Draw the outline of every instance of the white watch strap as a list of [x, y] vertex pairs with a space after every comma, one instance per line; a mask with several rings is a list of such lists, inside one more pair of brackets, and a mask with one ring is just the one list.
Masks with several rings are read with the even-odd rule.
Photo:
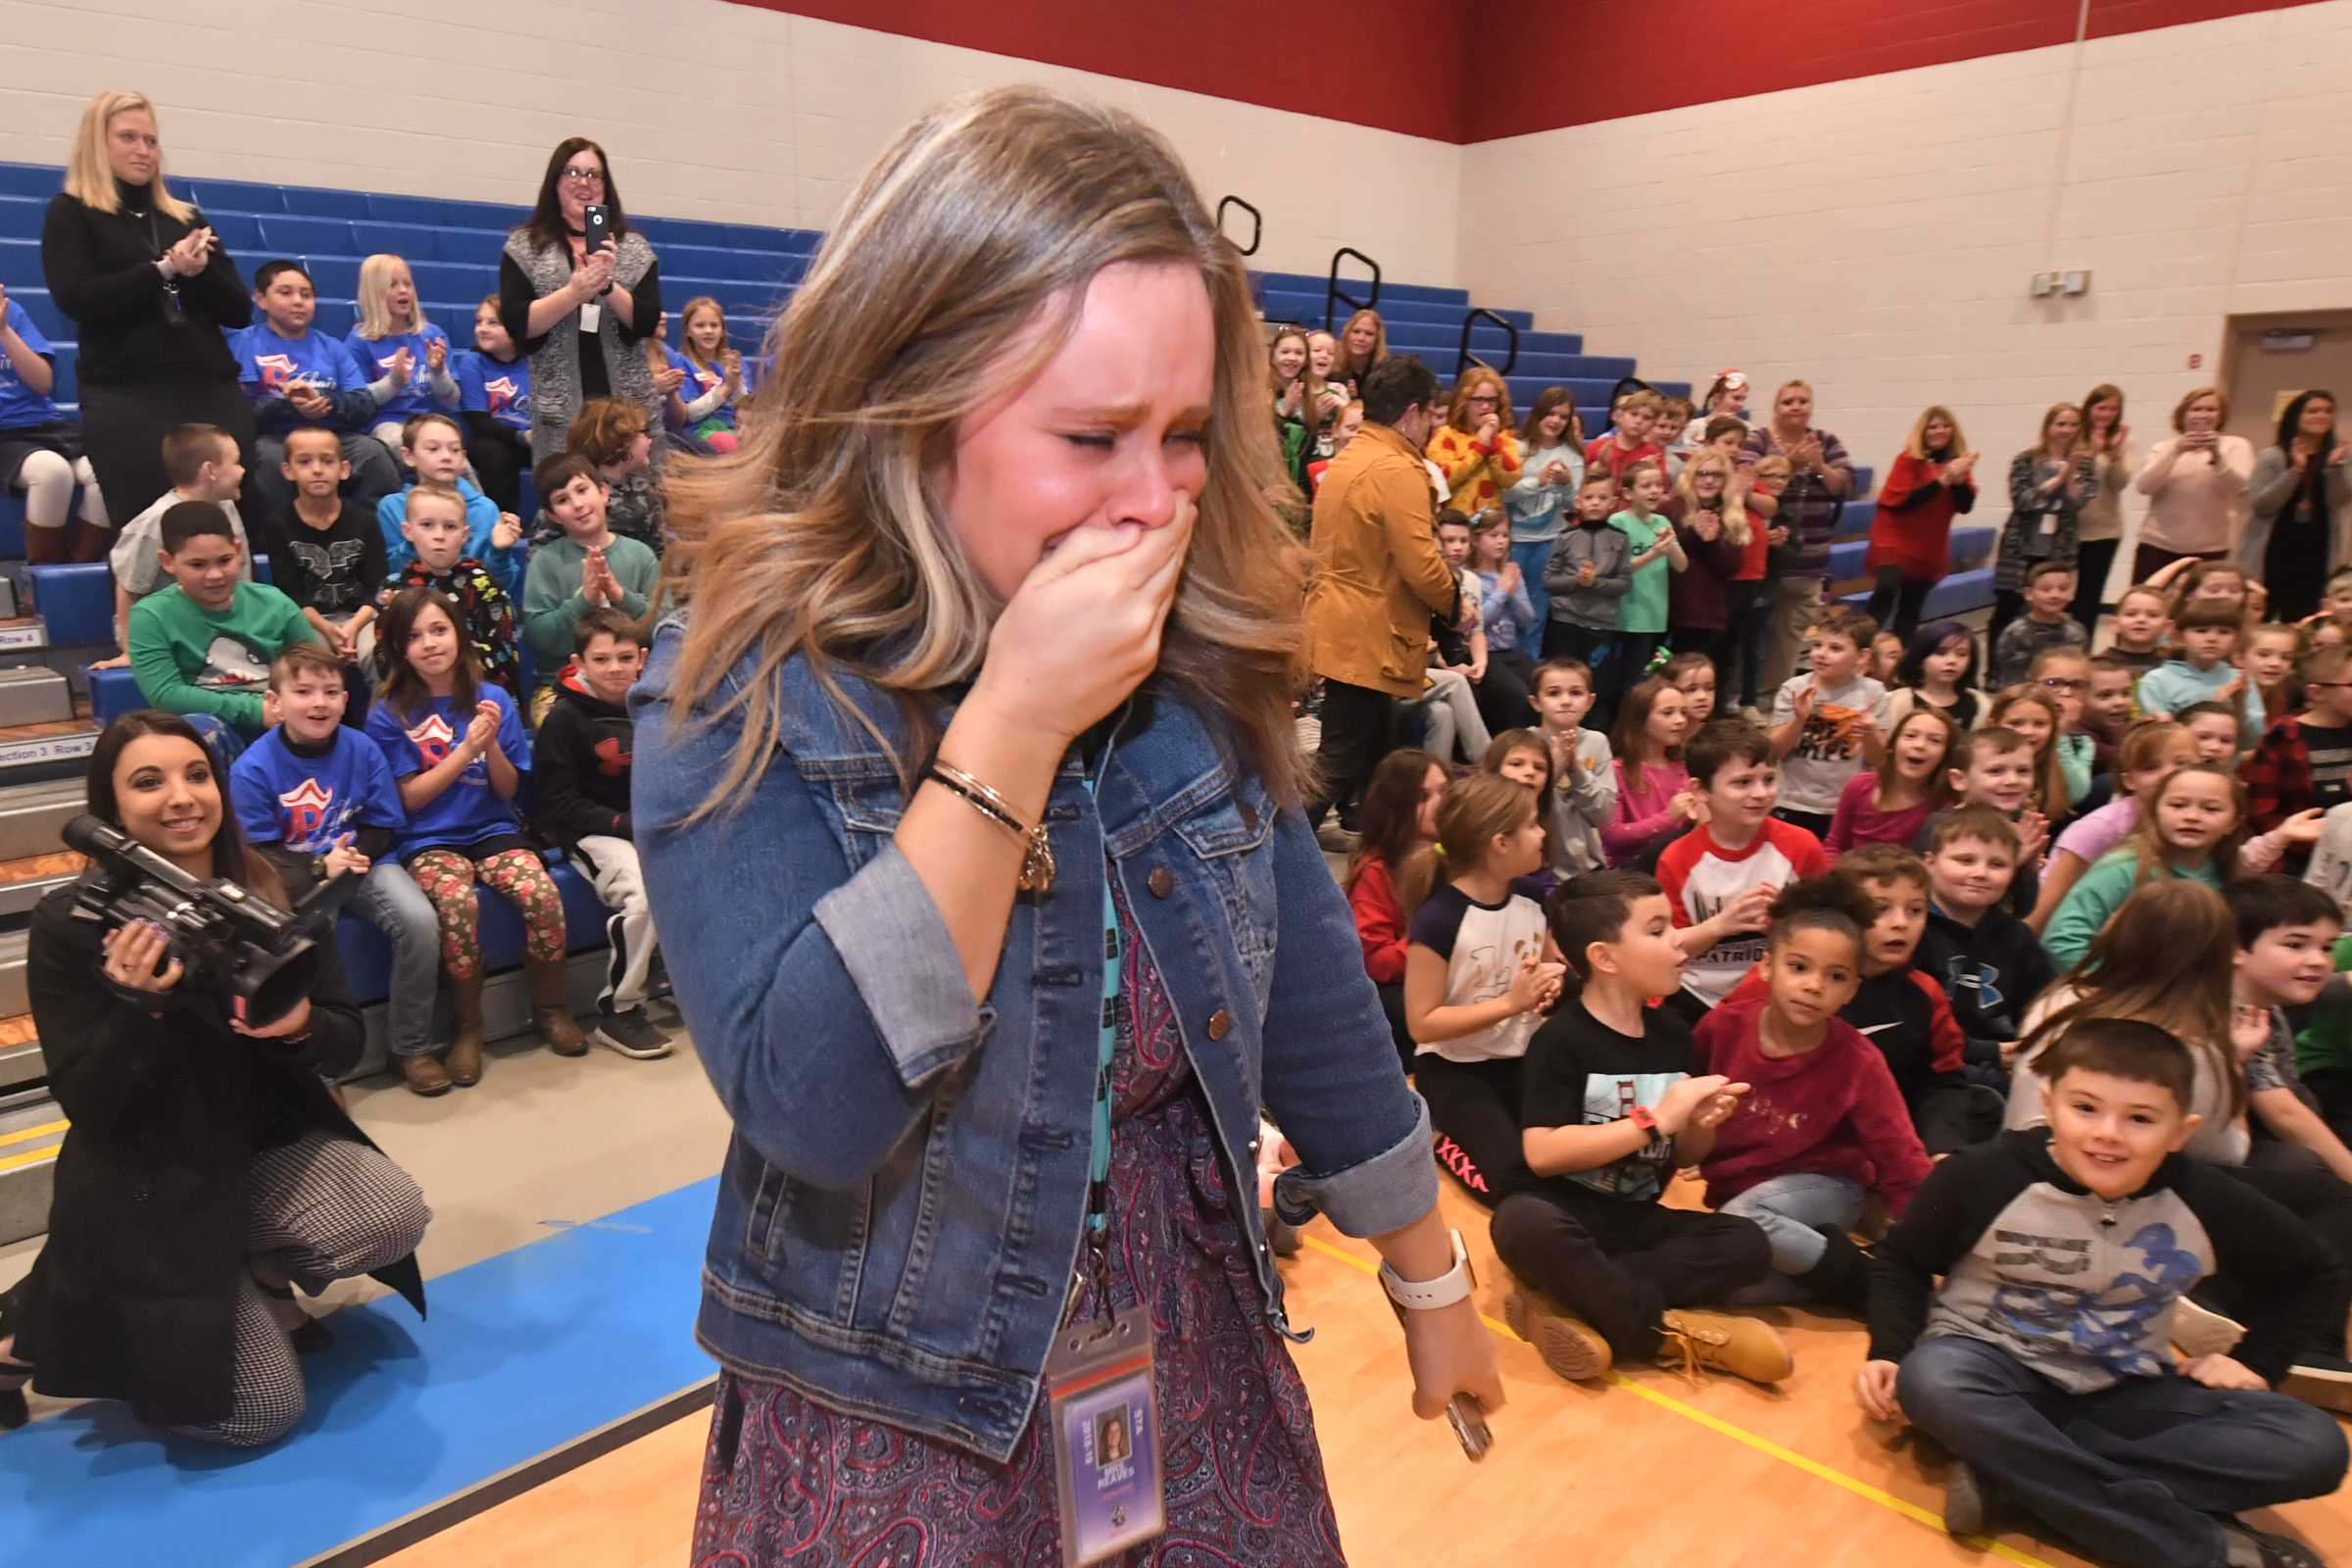
[[1455, 1263], [1447, 1273], [1435, 1279], [1422, 1282], [1405, 1282], [1385, 1260], [1379, 1271], [1380, 1280], [1391, 1298], [1405, 1309], [1426, 1310], [1449, 1305], [1470, 1297], [1475, 1283], [1469, 1267], [1465, 1246], [1458, 1230], [1449, 1230]]

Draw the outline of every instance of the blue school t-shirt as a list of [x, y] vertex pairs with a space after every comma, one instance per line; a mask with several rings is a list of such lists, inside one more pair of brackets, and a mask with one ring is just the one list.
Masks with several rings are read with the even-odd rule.
[[[49, 395], [33, 392], [23, 380], [6, 356], [0, 354], [0, 429], [17, 428], [59, 421], [65, 416]], [[32, 352], [55, 365], [53, 348], [17, 300], [6, 301], [5, 317], [7, 323]]]
[[[305, 385], [323, 394], [364, 390], [376, 379], [343, 343], [309, 330], [300, 338], [284, 338], [264, 319], [231, 335], [230, 345], [239, 365], [239, 379], [252, 398], [285, 397], [295, 384]], [[342, 429], [332, 418], [311, 419], [297, 417], [299, 423]]]
[[[376, 340], [364, 339], [356, 326], [343, 343], [362, 365], [373, 368], [372, 380], [390, 375], [392, 362], [402, 348], [409, 348], [412, 360], [410, 378], [406, 386], [379, 409], [378, 423], [388, 419], [405, 420], [408, 416], [440, 408], [431, 395], [428, 345], [435, 341], [450, 343], [443, 328], [428, 323], [417, 332], [386, 335]], [[453, 368], [457, 356], [453, 351], [448, 358]]]
[[325, 855], [343, 837], [369, 827], [385, 827], [400, 835], [408, 818], [382, 749], [357, 732], [339, 726], [331, 750], [318, 759], [298, 757], [285, 745], [282, 728], [272, 728], [240, 756], [230, 769], [230, 792], [239, 824], [250, 843], [282, 842], [290, 852], [303, 855]]
[[487, 413], [494, 420], [518, 432], [527, 432], [530, 425], [530, 361], [520, 358], [509, 365], [477, 351], [466, 351], [457, 357], [452, 370], [461, 392], [461, 411]]
[[[466, 847], [500, 834], [517, 832], [520, 824], [512, 806], [492, 790], [486, 758], [476, 758], [440, 796], [409, 814], [409, 827], [400, 840], [403, 858], [433, 847]], [[367, 734], [377, 744], [395, 779], [429, 770], [449, 756], [473, 718], [470, 709], [461, 713], [452, 698], [435, 699], [414, 720], [404, 721], [380, 699], [368, 713]], [[501, 688], [485, 681], [477, 689], [481, 699], [496, 702], [500, 710], [498, 742], [506, 757], [520, 771], [531, 766], [527, 738], [513, 699]]]
[[[689, 402], [708, 395], [722, 386], [726, 377], [723, 366], [705, 368], [682, 356], [673, 356], [674, 361], [685, 370], [688, 378], [680, 392], [682, 400]], [[716, 423], [727, 428], [735, 428], [736, 422], [734, 400], [730, 399], [703, 416], [698, 424]]]

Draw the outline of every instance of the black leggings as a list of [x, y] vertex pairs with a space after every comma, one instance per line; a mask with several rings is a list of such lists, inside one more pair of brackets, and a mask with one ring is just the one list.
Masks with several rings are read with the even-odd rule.
[[1417, 1047], [1410, 1036], [1404, 1009], [1402, 981], [1376, 984], [1376, 991], [1385, 1016], [1392, 1030], [1392, 1037], [1404, 1070], [1409, 1077], [1414, 1071]]
[[1658, 1351], [1660, 1315], [1667, 1308], [1721, 1300], [1728, 1293], [1762, 1280], [1772, 1267], [1770, 1243], [1761, 1226], [1744, 1217], [1663, 1207], [1660, 1203], [1548, 1191], [1513, 1193], [1494, 1210], [1490, 1232], [1497, 1256], [1519, 1280], [1549, 1296], [1603, 1336], [1619, 1360], [1649, 1359]]
[[[248, 498], [261, 494], [251, 481], [257, 465], [254, 403], [231, 374], [220, 378], [157, 376], [131, 386], [79, 384], [84, 448], [93, 467], [112, 525], [119, 529], [173, 486], [161, 459], [163, 438], [171, 428], [188, 422], [217, 424], [235, 441], [248, 477]], [[259, 515], [264, 508], [248, 499], [249, 515]]]
[[[2336, 1356], [2344, 1355], [2348, 1312], [2352, 1314], [2352, 1186], [2335, 1176], [2309, 1150], [2258, 1135], [2243, 1165], [2219, 1167], [2296, 1214], [2345, 1265], [2309, 1350]], [[2258, 1300], [2226, 1274], [2208, 1281], [2201, 1295], [2208, 1291], [2217, 1309], [2243, 1322]]]
[[1518, 1057], [1456, 1062], [1431, 1053], [1418, 1055], [1413, 1061], [1414, 1084], [1430, 1109], [1439, 1160], [1481, 1202], [1491, 1207], [1511, 1192], [1533, 1180], [1522, 1155], [1519, 1112], [1522, 1060]]
[[[530, 450], [517, 433], [501, 425], [492, 433], [475, 432], [466, 443], [466, 454], [472, 465], [482, 492], [503, 512], [518, 514], [520, 503], [520, 471], [529, 466]], [[526, 532], [533, 519], [522, 517]]]
[[1868, 604], [1868, 613], [1884, 629], [1892, 630], [1907, 643], [1920, 625], [1925, 601], [1937, 580], [1906, 577], [1897, 566], [1886, 565], [1877, 568], [1875, 589]]
[[1530, 694], [1535, 661], [1514, 649], [1491, 654], [1484, 678], [1473, 685], [1473, 699], [1492, 736], [1512, 729], [1534, 727], [1537, 719]]

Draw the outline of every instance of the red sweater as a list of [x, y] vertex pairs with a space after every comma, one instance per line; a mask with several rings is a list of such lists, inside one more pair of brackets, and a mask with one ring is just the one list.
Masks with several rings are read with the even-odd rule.
[[1883, 483], [1871, 525], [1865, 566], [1870, 570], [1891, 564], [1912, 580], [1939, 581], [1949, 570], [1949, 532], [1954, 514], [1971, 511], [1978, 495], [1972, 480], [1950, 488], [1939, 481], [1943, 464], [1928, 462], [1905, 453], [1897, 455]]
[[1706, 1070], [1752, 1086], [1718, 1131], [1714, 1148], [1702, 1166], [1714, 1207], [1775, 1176], [1791, 1173], [1835, 1174], [1880, 1189], [1897, 1218], [1932, 1166], [1886, 1058], [1850, 1023], [1832, 1018], [1823, 1046], [1797, 1056], [1766, 1057], [1759, 1045], [1758, 1019], [1766, 1000], [1727, 1001], [1702, 1018], [1693, 1035]]
[[1378, 855], [1366, 855], [1360, 861], [1347, 892], [1363, 950], [1366, 971], [1376, 984], [1400, 983], [1405, 969], [1408, 926], [1390, 870]]

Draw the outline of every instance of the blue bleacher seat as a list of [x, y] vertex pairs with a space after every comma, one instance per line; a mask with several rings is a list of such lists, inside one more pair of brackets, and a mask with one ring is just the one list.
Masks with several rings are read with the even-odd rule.
[[365, 219], [370, 217], [368, 194], [362, 192], [322, 187], [279, 186], [286, 213], [348, 220]]
[[66, 647], [112, 644], [114, 640], [113, 586], [108, 564], [101, 563], [28, 565], [24, 572], [30, 586], [33, 612], [44, 620], [51, 646]]
[[44, 204], [62, 189], [63, 170], [57, 166], [0, 163], [0, 193], [36, 198]]
[[85, 669], [94, 720], [103, 727], [117, 717], [147, 706], [129, 668]]
[[257, 552], [253, 557], [252, 564], [256, 580], [275, 587], [270, 555], [266, 552]]
[[370, 220], [356, 221], [349, 225], [356, 245], [364, 255], [385, 252], [399, 255], [413, 263], [438, 261], [441, 257], [438, 228], [410, 224], [383, 222]]
[[369, 215], [375, 220], [413, 227], [436, 227], [454, 224], [461, 221], [450, 213], [451, 204], [438, 198], [379, 193], [369, 193], [366, 199]]
[[45, 218], [47, 201], [27, 196], [0, 196], [0, 238], [38, 240]]
[[[0, 492], [0, 558], [22, 558], [24, 548], [24, 503], [23, 497]], [[78, 491], [74, 504], [78, 506]]]
[[264, 216], [258, 220], [261, 246], [275, 255], [356, 256], [362, 254], [355, 243], [350, 221], [311, 216]]

